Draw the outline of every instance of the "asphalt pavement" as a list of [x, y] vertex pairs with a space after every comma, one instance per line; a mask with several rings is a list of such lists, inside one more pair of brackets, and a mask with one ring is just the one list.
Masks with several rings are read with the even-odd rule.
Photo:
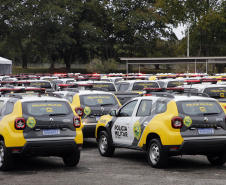
[[57, 185], [70, 184], [85, 184], [101, 185], [132, 184], [151, 184], [172, 185], [170, 184], [179, 185], [203, 185], [226, 184], [226, 165], [216, 167], [211, 165], [205, 156], [179, 156], [170, 158], [168, 167], [161, 169], [154, 169], [149, 164], [145, 152], [127, 149], [117, 148], [113, 157], [109, 158], [100, 156], [95, 139], [85, 139], [80, 161], [77, 167], [69, 168], [71, 167], [65, 167], [62, 159], [58, 157], [50, 157], [20, 158], [16, 160], [14, 170], [9, 172], [0, 172], [0, 185], [8, 184], [23, 185], [30, 184], [28, 185], [39, 184], [52, 184]]

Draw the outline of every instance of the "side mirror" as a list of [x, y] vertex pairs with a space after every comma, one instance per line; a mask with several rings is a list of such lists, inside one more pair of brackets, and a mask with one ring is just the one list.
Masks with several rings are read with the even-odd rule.
[[110, 114], [109, 112], [110, 116], [117, 116], [116, 110], [112, 110], [111, 112], [110, 110]]

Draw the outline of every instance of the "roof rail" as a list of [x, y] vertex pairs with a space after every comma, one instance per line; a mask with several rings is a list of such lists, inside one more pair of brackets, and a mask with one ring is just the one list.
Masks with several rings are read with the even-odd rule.
[[96, 87], [94, 87], [89, 90], [95, 90], [104, 91], [108, 92], [108, 89], [104, 88]]
[[209, 97], [211, 97], [209, 95], [205, 93], [201, 93], [189, 92], [176, 92], [173, 94], [178, 95], [183, 95], [196, 96]]
[[6, 93], [2, 95], [5, 97], [10, 97], [14, 98], [23, 99], [22, 95], [14, 93]]
[[154, 96], [152, 95], [159, 97], [164, 97], [171, 98], [175, 98], [175, 96], [173, 94], [165, 92], [151, 92], [151, 94], [143, 94], [143, 96]]
[[75, 88], [65, 88], [61, 90], [68, 91], [75, 92], [79, 93], [80, 92], [79, 89]]
[[50, 92], [46, 92], [48, 93], [41, 93], [40, 96], [44, 95], [52, 97], [61, 98], [63, 98], [58, 94], [57, 94]]

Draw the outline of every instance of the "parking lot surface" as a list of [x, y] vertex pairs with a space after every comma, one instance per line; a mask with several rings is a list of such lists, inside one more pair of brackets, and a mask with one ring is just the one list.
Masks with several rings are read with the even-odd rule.
[[14, 170], [9, 172], [0, 172], [0, 180], [1, 184], [56, 184], [110, 184], [162, 184], [199, 185], [226, 184], [226, 178], [225, 174], [226, 170], [226, 165], [217, 167], [210, 164], [205, 156], [179, 156], [170, 158], [168, 167], [161, 169], [154, 169], [149, 164], [145, 152], [133, 150], [117, 148], [112, 158], [101, 157], [98, 151], [95, 139], [85, 139], [80, 161], [76, 167], [71, 168], [64, 165], [62, 158], [54, 157], [44, 158], [40, 157], [34, 158], [27, 158], [17, 159], [16, 161]]

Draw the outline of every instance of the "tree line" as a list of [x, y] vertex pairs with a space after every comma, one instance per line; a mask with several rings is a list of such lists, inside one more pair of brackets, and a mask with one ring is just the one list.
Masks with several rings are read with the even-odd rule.
[[[169, 57], [186, 56], [186, 48], [187, 42], [186, 37], [181, 40], [178, 39], [173, 31], [172, 27], [176, 27], [180, 24], [189, 25], [190, 47], [190, 56], [224, 56], [226, 52], [226, 2], [221, 0], [123, 0], [53, 0], [49, 1], [45, 0], [1, 0], [0, 5], [0, 56], [8, 58], [13, 60], [14, 64], [21, 63], [23, 68], [27, 68], [28, 63], [50, 62], [50, 68], [54, 68], [54, 64], [60, 62], [64, 62], [67, 69], [70, 69], [71, 64], [77, 62], [85, 64], [97, 59], [107, 64], [113, 61], [119, 61], [119, 57]], [[219, 68], [222, 69], [221, 64]]]

